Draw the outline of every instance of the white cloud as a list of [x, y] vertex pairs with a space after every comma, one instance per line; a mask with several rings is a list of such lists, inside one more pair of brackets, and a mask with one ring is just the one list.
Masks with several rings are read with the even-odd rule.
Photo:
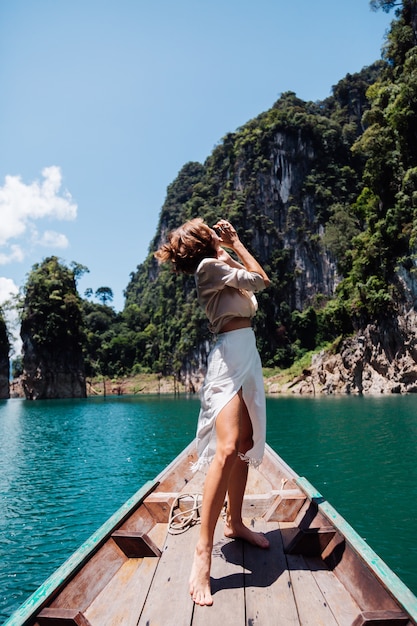
[[42, 236], [38, 239], [38, 243], [44, 247], [59, 248], [63, 249], [68, 247], [69, 243], [67, 237], [63, 234], [48, 230], [44, 232]]
[[14, 244], [14, 245], [9, 246], [8, 252], [4, 253], [5, 252], [0, 252], [0, 265], [4, 265], [14, 261], [21, 262], [24, 260], [24, 252], [20, 246]]
[[6, 248], [0, 252], [0, 264], [16, 261], [22, 261], [24, 257], [24, 243], [12, 243], [13, 240], [19, 239], [26, 243], [28, 239], [39, 245], [55, 248], [63, 248], [68, 246], [68, 241], [65, 235], [53, 231], [47, 230], [33, 240], [29, 233], [38, 232], [34, 222], [46, 218], [53, 220], [74, 220], [77, 215], [77, 204], [72, 201], [71, 194], [65, 190], [61, 192], [62, 176], [60, 168], [56, 166], [43, 168], [41, 181], [38, 180], [26, 185], [19, 176], [6, 175], [4, 184], [0, 189], [0, 247]]
[[0, 277], [0, 305], [2, 305], [5, 301], [9, 300], [13, 296], [18, 294], [18, 288], [12, 279], [7, 278], [3, 277]]

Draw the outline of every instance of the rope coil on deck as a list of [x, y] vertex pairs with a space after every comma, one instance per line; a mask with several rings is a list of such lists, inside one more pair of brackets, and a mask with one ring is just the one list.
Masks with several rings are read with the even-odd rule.
[[[168, 532], [173, 535], [182, 533], [199, 521], [202, 494], [181, 494], [175, 499], [171, 507], [169, 518]], [[184, 510], [180, 510], [180, 502], [186, 499], [191, 499], [193, 503], [191, 507]], [[177, 508], [179, 510], [175, 512]]]

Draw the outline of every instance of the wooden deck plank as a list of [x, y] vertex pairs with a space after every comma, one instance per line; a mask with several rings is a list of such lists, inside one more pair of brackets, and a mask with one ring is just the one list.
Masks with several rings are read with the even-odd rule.
[[250, 466], [249, 468], [246, 489], [246, 494], [266, 494], [274, 489], [278, 489], [280, 485], [275, 484], [275, 485], [272, 484], [269, 475], [268, 477], [258, 469]]
[[297, 611], [291, 585], [278, 522], [266, 522], [262, 520], [256, 520], [253, 525], [254, 530], [265, 533], [270, 542], [270, 548], [265, 551], [245, 543], [244, 550], [246, 613], [246, 623], [252, 626], [287, 626], [299, 624]]
[[320, 558], [304, 558], [313, 575], [337, 622], [341, 626], [351, 626], [354, 621], [361, 611], [359, 607], [350, 594], [338, 579], [334, 572], [330, 571]]
[[310, 572], [303, 557], [298, 555], [287, 555], [287, 562], [299, 618], [300, 625], [305, 626], [337, 626], [337, 622], [328, 605], [326, 599], [321, 592], [311, 571]]
[[206, 474], [200, 471], [196, 471], [198, 472], [193, 473], [186, 483], [179, 491], [181, 493], [186, 493], [195, 494], [202, 493], [203, 491], [205, 479]]
[[180, 535], [168, 535], [166, 543], [159, 561], [151, 587], [137, 626], [163, 626], [167, 624], [175, 624], [175, 626], [190, 626], [193, 609], [193, 603], [190, 598], [188, 587], [188, 583], [194, 549], [198, 535], [199, 526], [195, 525]]
[[146, 557], [142, 559], [129, 559], [122, 567], [117, 574], [85, 612], [87, 618], [92, 626], [136, 626], [143, 606], [157, 565], [157, 559], [150, 557]]
[[76, 609], [83, 611], [90, 605], [97, 596], [105, 587], [126, 560], [126, 558], [114, 542], [110, 539], [86, 564], [76, 575], [63, 589], [61, 593], [51, 602], [50, 606], [56, 608], [63, 608]]
[[[93, 626], [136, 626], [147, 596], [159, 559], [153, 557], [137, 558], [129, 558], [85, 612], [85, 616]], [[167, 524], [157, 524], [153, 530], [153, 537], [155, 542], [162, 546], [166, 537], [167, 529]]]

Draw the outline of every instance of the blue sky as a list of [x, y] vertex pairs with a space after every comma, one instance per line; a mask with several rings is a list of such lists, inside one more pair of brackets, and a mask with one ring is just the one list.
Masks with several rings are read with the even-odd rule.
[[368, 0], [209, 0], [2, 0], [0, 4], [0, 235], [0, 300], [23, 285], [32, 265], [53, 254], [67, 263], [75, 260], [91, 270], [80, 281], [79, 290], [108, 286], [114, 291], [114, 308], [123, 309], [123, 293], [132, 271], [145, 259], [168, 187], [186, 161], [204, 161], [222, 137], [272, 106], [283, 91], [294, 91], [302, 100], [324, 100], [339, 80], [380, 58], [384, 36], [394, 15], [370, 11]]

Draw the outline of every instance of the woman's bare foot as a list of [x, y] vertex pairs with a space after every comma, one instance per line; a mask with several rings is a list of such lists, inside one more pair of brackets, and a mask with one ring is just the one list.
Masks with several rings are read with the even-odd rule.
[[197, 545], [195, 550], [194, 559], [189, 582], [190, 595], [195, 603], [201, 606], [209, 606], [213, 604], [213, 599], [211, 594], [210, 585], [211, 549], [201, 548]]
[[237, 523], [232, 526], [229, 522], [225, 522], [224, 535], [229, 538], [239, 538], [244, 540], [256, 546], [264, 549], [269, 548], [269, 542], [264, 534], [253, 531], [241, 522]]

